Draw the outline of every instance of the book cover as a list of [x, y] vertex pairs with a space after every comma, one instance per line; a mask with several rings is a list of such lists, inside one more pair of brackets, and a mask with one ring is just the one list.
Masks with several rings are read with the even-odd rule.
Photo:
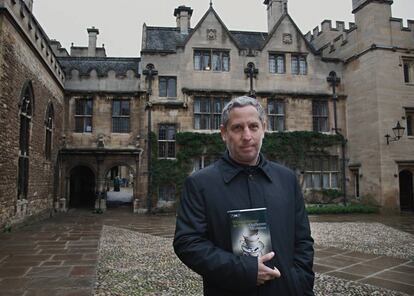
[[234, 254], [244, 256], [254, 256], [256, 257], [264, 255], [272, 251], [271, 240], [269, 226], [267, 222], [266, 212], [266, 208], [254, 208], [250, 209], [234, 210], [227, 212], [230, 220], [232, 246]]

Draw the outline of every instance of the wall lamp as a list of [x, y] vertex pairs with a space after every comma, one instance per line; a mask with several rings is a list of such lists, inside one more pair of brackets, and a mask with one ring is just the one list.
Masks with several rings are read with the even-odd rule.
[[387, 145], [389, 145], [389, 143], [393, 141], [397, 141], [401, 139], [404, 133], [405, 127], [401, 126], [399, 121], [398, 120], [396, 126], [392, 128], [394, 135], [394, 137], [393, 137], [388, 134], [385, 135], [386, 139], [387, 139]]

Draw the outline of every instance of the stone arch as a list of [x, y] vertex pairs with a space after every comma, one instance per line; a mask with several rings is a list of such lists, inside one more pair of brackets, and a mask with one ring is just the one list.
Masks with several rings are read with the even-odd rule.
[[400, 209], [403, 211], [407, 210], [410, 211], [414, 211], [414, 193], [413, 182], [414, 184], [413, 175], [414, 175], [412, 170], [408, 169], [404, 169], [399, 172], [399, 181], [400, 203]]
[[135, 184], [136, 176], [136, 171], [131, 163], [127, 161], [119, 160], [113, 160], [105, 164], [104, 173], [106, 197], [107, 197], [106, 203], [108, 208], [115, 207], [122, 205], [127, 205], [131, 204], [133, 207], [134, 198], [136, 195], [136, 188]]

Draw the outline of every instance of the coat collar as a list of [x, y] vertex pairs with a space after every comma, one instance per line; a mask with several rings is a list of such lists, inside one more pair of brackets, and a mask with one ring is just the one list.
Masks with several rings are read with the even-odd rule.
[[[223, 155], [221, 161], [220, 169], [225, 183], [229, 183], [235, 177], [240, 173], [243, 173], [244, 169], [243, 166], [240, 165], [235, 162], [230, 158], [229, 153], [227, 150]], [[270, 172], [270, 166], [268, 161], [261, 152], [260, 155], [260, 160], [258, 166], [258, 170], [264, 174], [270, 182], [273, 182]]]

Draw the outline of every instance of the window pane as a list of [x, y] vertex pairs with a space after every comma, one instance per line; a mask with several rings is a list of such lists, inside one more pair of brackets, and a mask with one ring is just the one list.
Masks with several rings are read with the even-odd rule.
[[406, 117], [407, 125], [407, 135], [409, 136], [413, 136], [414, 124], [414, 115], [410, 114], [409, 113]]
[[168, 157], [171, 158], [175, 158], [175, 142], [168, 142]]
[[166, 146], [167, 142], [160, 142], [158, 143], [159, 151], [159, 157], [166, 157]]
[[220, 128], [221, 120], [221, 115], [214, 115], [213, 122], [213, 129], [218, 129]]
[[230, 60], [229, 53], [224, 52], [223, 54], [222, 52], [222, 70], [228, 72], [230, 67]]
[[168, 81], [168, 92], [167, 96], [170, 97], [174, 97], [178, 96], [176, 94], [176, 79], [174, 78], [169, 78]]
[[278, 55], [277, 58], [277, 73], [281, 73], [280, 74], [285, 72], [284, 57], [283, 55]]
[[307, 75], [307, 66], [305, 56], [304, 58], [303, 56], [299, 58], [299, 74], [305, 75], [306, 73]]
[[201, 129], [201, 116], [199, 115], [194, 115], [194, 128], [198, 130], [199, 129]]
[[332, 173], [331, 176], [331, 188], [338, 188], [338, 173]]
[[175, 127], [173, 126], [168, 126], [167, 135], [167, 140], [175, 140]]
[[165, 78], [159, 78], [159, 96], [162, 97], [166, 97], [167, 95], [167, 82]]
[[276, 104], [276, 113], [280, 115], [283, 114], [284, 114], [284, 103], [280, 101], [277, 101]]
[[201, 129], [210, 129], [210, 115], [202, 115], [201, 118]]
[[409, 71], [409, 65], [408, 63], [404, 63], [403, 67], [404, 75], [404, 81], [405, 83], [409, 83], [410, 82]]
[[213, 109], [214, 107], [214, 113], [221, 113], [222, 110], [221, 105], [221, 100], [219, 99], [214, 99], [214, 104]]
[[123, 100], [121, 104], [121, 114], [124, 116], [129, 116], [130, 114], [130, 101], [128, 100]]
[[90, 117], [85, 117], [84, 120], [85, 127], [84, 131], [87, 132], [92, 132], [92, 118]]
[[292, 71], [291, 69], [292, 74], [298, 74], [299, 69], [297, 68], [299, 68], [298, 63], [298, 57], [296, 56], [292, 56], [291, 59], [291, 65]]
[[269, 72], [272, 73], [276, 73], [276, 62], [275, 57], [274, 55], [270, 55], [269, 58]]
[[86, 108], [85, 115], [92, 115], [93, 103], [94, 102], [90, 99], [88, 99], [86, 104]]
[[312, 175], [308, 173], [306, 173], [305, 176], [305, 184], [306, 188], [313, 188], [312, 181]]
[[316, 173], [314, 174], [312, 174], [312, 178], [313, 188], [320, 188], [321, 186], [321, 178], [320, 174]]
[[112, 112], [113, 116], [119, 116], [121, 113], [120, 108], [121, 110], [121, 102], [118, 100], [114, 100], [113, 103], [113, 107]]
[[285, 130], [284, 125], [284, 117], [282, 117], [278, 116], [277, 119], [277, 131], [283, 131]]
[[210, 52], [208, 51], [204, 52], [203, 53], [203, 70], [205, 70], [209, 71], [211, 68], [210, 56]]
[[166, 140], [166, 127], [163, 125], [161, 125], [159, 129], [159, 140]]
[[323, 176], [323, 188], [330, 188], [329, 180], [330, 174], [328, 173], [324, 173]]
[[194, 69], [197, 70], [202, 70], [201, 61], [201, 53], [197, 51], [195, 51], [194, 54]]
[[268, 102], [268, 114], [273, 114], [277, 113], [275, 111], [275, 101], [271, 100], [269, 101]]
[[221, 68], [221, 64], [220, 53], [218, 52], [213, 52], [213, 57], [212, 61], [213, 65], [213, 70], [215, 71], [219, 71], [223, 70]]
[[194, 113], [200, 113], [201, 111], [201, 100], [199, 98], [195, 98], [194, 103]]

